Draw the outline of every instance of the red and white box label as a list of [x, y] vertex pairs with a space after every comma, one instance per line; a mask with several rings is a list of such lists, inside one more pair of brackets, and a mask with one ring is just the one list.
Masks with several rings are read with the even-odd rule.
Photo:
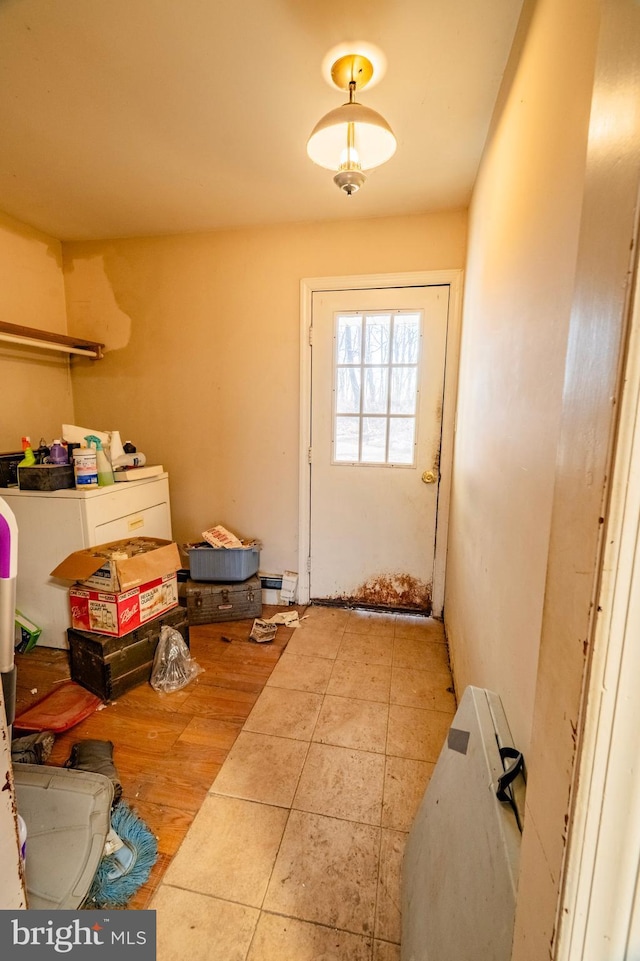
[[72, 627], [79, 630], [119, 637], [134, 630], [143, 624], [176, 606], [178, 602], [177, 575], [172, 573], [122, 593], [106, 593], [77, 586], [72, 587], [70, 591], [70, 603]]

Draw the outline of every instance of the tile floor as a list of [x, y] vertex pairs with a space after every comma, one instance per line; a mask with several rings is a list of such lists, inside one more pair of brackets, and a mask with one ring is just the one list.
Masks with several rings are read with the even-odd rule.
[[310, 607], [301, 627], [295, 632], [255, 704], [149, 906], [157, 911], [159, 961], [398, 961], [400, 954], [400, 866], [407, 833], [456, 709], [442, 625], [429, 619]]

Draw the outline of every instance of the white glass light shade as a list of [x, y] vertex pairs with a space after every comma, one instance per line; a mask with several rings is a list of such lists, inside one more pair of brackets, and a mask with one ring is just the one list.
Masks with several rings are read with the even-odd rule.
[[361, 169], [366, 170], [379, 166], [389, 160], [396, 151], [396, 139], [387, 121], [377, 112], [356, 102], [344, 104], [326, 114], [316, 125], [311, 134], [307, 143], [307, 152], [311, 160], [320, 166], [332, 170], [338, 170], [348, 141], [348, 124], [354, 124], [355, 140], [354, 144], [359, 158]]

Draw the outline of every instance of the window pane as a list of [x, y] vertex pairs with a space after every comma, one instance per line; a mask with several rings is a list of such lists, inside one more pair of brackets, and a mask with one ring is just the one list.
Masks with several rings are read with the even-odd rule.
[[336, 418], [336, 432], [334, 450], [334, 457], [335, 461], [357, 462], [359, 459], [359, 425], [360, 419], [357, 417], [342, 417], [340, 416]]
[[390, 316], [379, 315], [366, 318], [365, 339], [365, 364], [387, 364], [389, 360], [389, 346], [391, 322]]
[[362, 451], [361, 460], [366, 463], [384, 463], [386, 458], [386, 436], [387, 418], [383, 417], [363, 417]]
[[337, 326], [337, 364], [360, 364], [361, 358], [362, 316], [339, 316]]
[[396, 316], [394, 324], [392, 359], [394, 363], [417, 364], [419, 356], [420, 330], [420, 314], [405, 314]]
[[409, 464], [414, 463], [415, 418], [399, 418], [390, 420], [389, 441], [389, 453], [388, 462], [392, 463]]
[[335, 367], [335, 401], [333, 463], [382, 465], [386, 464], [415, 465], [416, 417], [418, 406], [418, 367], [420, 356], [423, 311], [416, 310], [401, 312], [336, 312]]
[[338, 368], [337, 373], [336, 400], [336, 412], [340, 414], [359, 413], [360, 409], [361, 371], [359, 368]]
[[397, 414], [416, 414], [417, 367], [397, 367], [392, 369], [391, 380], [391, 397], [390, 412]]
[[363, 411], [365, 413], [373, 414], [378, 413], [383, 414], [387, 414], [388, 376], [388, 368], [365, 368], [364, 396]]

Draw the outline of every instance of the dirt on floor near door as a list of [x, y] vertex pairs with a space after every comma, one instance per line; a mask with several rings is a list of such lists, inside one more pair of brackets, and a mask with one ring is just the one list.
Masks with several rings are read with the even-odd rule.
[[358, 607], [430, 615], [432, 607], [432, 585], [404, 573], [375, 576], [370, 578], [353, 592], [336, 597], [314, 601], [323, 605], [342, 606], [351, 608]]

